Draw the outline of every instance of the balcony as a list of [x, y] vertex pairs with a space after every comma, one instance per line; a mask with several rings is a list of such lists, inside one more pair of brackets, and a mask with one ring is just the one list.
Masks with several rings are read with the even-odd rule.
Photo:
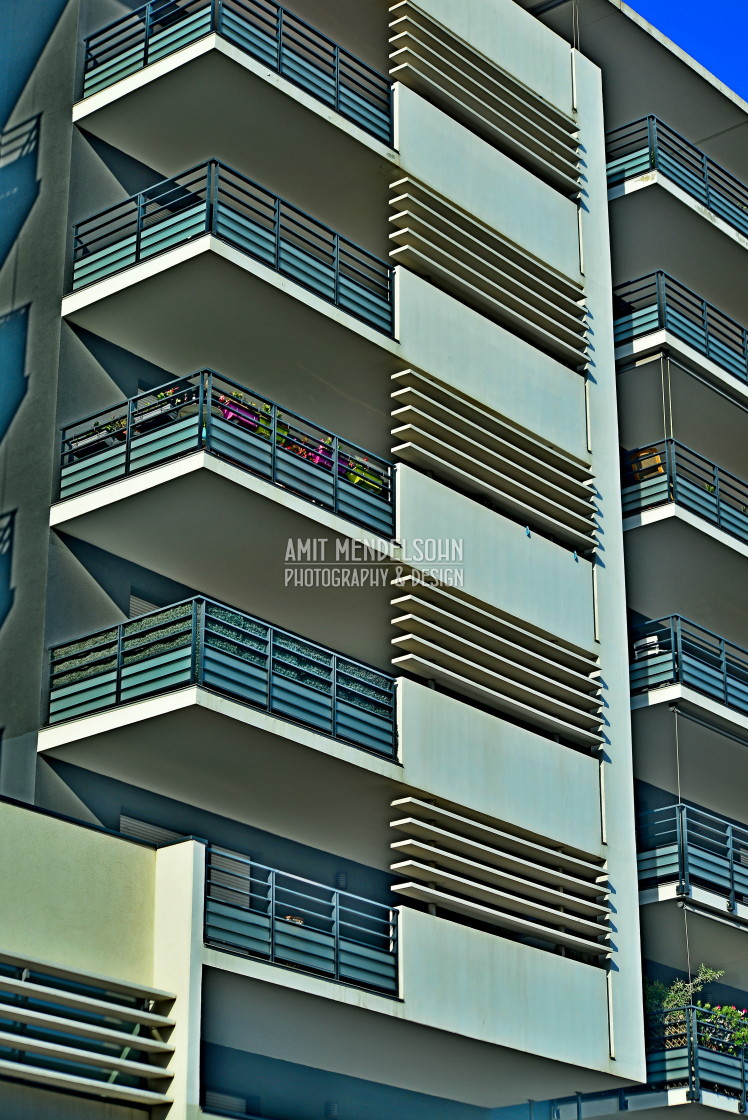
[[393, 267], [262, 187], [214, 159], [164, 181], [76, 225], [74, 231], [73, 292], [210, 234], [378, 330], [391, 335], [393, 326]]
[[388, 463], [245, 388], [210, 371], [202, 371], [139, 395], [114, 408], [90, 415], [62, 430], [59, 498], [64, 500], [196, 452], [205, 451], [354, 522], [391, 538], [394, 530], [394, 499], [391, 469]]
[[634, 694], [647, 692], [671, 685], [681, 685], [743, 714], [748, 714], [748, 651], [703, 628], [676, 615], [651, 621], [632, 631], [631, 689]]
[[660, 172], [697, 202], [706, 207], [744, 237], [748, 237], [748, 187], [691, 143], [663, 122], [651, 115], [614, 130], [608, 134], [607, 151], [608, 157], [607, 170], [608, 184], [612, 187], [653, 171]]
[[742, 1033], [733, 1020], [717, 1011], [695, 1006], [687, 1006], [665, 1011], [651, 1016], [647, 1029], [647, 1073], [648, 1087], [686, 1087], [688, 1101], [700, 1101], [703, 1089], [739, 1099], [741, 1112], [746, 1111], [746, 1049], [742, 1041]]
[[210, 34], [216, 34], [257, 61], [276, 72], [375, 137], [390, 145], [392, 132], [391, 81], [288, 10], [270, 0], [153, 0], [85, 39], [83, 94], [84, 99], [157, 61], [167, 57]]
[[748, 543], [748, 484], [675, 440], [669, 439], [627, 453], [624, 460], [622, 497], [624, 517], [633, 513], [674, 502], [742, 541]]
[[315, 974], [339, 982], [394, 994], [398, 989], [397, 911], [383, 904], [258, 864], [253, 860], [215, 847], [208, 850], [205, 914], [205, 942], [207, 946]]
[[680, 803], [640, 815], [638, 827], [638, 857], [639, 879], [642, 884], [676, 883], [679, 895], [691, 895], [693, 886], [727, 900], [727, 910], [733, 912], [748, 901], [748, 830], [716, 815]]
[[[666, 332], [685, 345], [687, 350], [702, 356], [744, 383], [748, 383], [748, 330], [664, 272], [657, 272], [616, 288], [614, 292], [614, 328], [616, 348], [625, 347], [637, 354], [647, 351], [647, 344], [638, 342], [660, 332]], [[661, 336], [651, 340], [651, 348], [661, 348], [669, 343], [667, 337]]]
[[205, 598], [191, 599], [51, 649], [48, 723], [52, 725], [194, 685], [369, 751], [392, 758], [395, 750], [395, 683], [392, 677], [259, 619]]

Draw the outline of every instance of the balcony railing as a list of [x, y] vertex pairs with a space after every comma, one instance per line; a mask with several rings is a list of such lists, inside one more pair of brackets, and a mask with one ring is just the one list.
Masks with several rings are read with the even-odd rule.
[[672, 616], [649, 622], [633, 631], [632, 638], [631, 687], [633, 692], [641, 692], [672, 684], [682, 684], [741, 712], [748, 713], [748, 651], [678, 616]]
[[392, 325], [393, 267], [222, 163], [212, 160], [184, 173], [161, 182], [74, 226], [73, 290], [81, 288], [205, 234], [213, 234], [345, 311], [390, 334]]
[[205, 911], [205, 938], [207, 945], [239, 954], [260, 958], [353, 985], [389, 992], [397, 991], [397, 911], [385, 905], [262, 865], [251, 859], [219, 848], [210, 848], [208, 858]]
[[377, 753], [392, 756], [395, 749], [395, 678], [297, 635], [202, 596], [155, 611], [51, 649], [48, 723], [54, 724], [196, 684], [288, 720]]
[[748, 382], [748, 330], [694, 293], [684, 285], [662, 272], [658, 272], [620, 286], [614, 291], [614, 330], [616, 345], [665, 329], [743, 382]]
[[62, 500], [203, 449], [335, 513], [390, 537], [394, 529], [393, 490], [390, 466], [385, 461], [290, 412], [242, 386], [211, 371], [203, 371], [144, 392], [111, 409], [92, 414], [62, 429], [60, 495]]
[[647, 1025], [647, 1082], [650, 1087], [686, 1087], [689, 1100], [699, 1100], [703, 1089], [738, 1098], [743, 1113], [746, 1107], [746, 1051], [741, 1039], [745, 1028], [737, 1027], [731, 1016], [700, 1006], [685, 1006], [650, 1015]]
[[748, 899], [748, 830], [713, 814], [682, 804], [676, 804], [639, 815], [638, 827], [638, 860], [639, 878], [642, 883], [661, 882], [676, 882], [679, 893], [690, 894], [692, 885], [696, 884], [727, 899], [727, 910], [734, 911], [738, 901], [742, 903]]
[[670, 502], [676, 502], [739, 539], [748, 542], [748, 484], [672, 438], [627, 453], [624, 457], [622, 498], [624, 515]]
[[748, 237], [748, 187], [691, 143], [654, 116], [648, 116], [612, 131], [607, 138], [607, 168], [608, 182], [611, 186], [654, 170], [661, 172], [693, 198], [711, 210], [741, 234]]
[[273, 0], [153, 0], [85, 39], [83, 97], [89, 96], [214, 32], [381, 140], [392, 143], [391, 81], [376, 71]]

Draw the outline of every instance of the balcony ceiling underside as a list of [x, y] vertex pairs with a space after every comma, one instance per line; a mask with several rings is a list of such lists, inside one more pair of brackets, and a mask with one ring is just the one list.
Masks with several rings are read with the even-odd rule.
[[[396, 177], [397, 165], [384, 155], [386, 149], [327, 108], [275, 75], [271, 82], [260, 76], [264, 68], [245, 55], [239, 63], [228, 56], [222, 40], [218, 47], [192, 58], [194, 47], [182, 53], [189, 60], [78, 120], [80, 127], [165, 175], [175, 175], [208, 158], [219, 159], [380, 256], [388, 255], [388, 184]], [[305, 97], [314, 107], [301, 104], [295, 97]], [[164, 64], [155, 63], [151, 71], [159, 74]], [[165, 62], [174, 65], [174, 55]]]
[[[570, 1066], [518, 1049], [500, 1047], [406, 1021], [409, 1007], [407, 988], [403, 1008], [393, 1005], [394, 1016], [379, 1014], [287, 988], [276, 987], [256, 980], [211, 970], [206, 973], [206, 996], [202, 1035], [207, 1042], [325, 1069], [486, 1108], [496, 1108], [525, 1099], [529, 1085], [541, 1100], [577, 1091], [612, 1088], [625, 1082], [578, 1066]], [[448, 983], [448, 978], [433, 975], [433, 985]]]
[[[729, 738], [717, 729], [698, 724], [682, 715], [676, 716], [663, 704], [632, 712], [635, 773], [639, 780], [667, 791], [676, 799], [680, 793], [684, 800], [697, 804], [702, 808], [748, 824], [744, 789], [748, 787], [748, 735], [738, 726], [733, 726], [732, 733], [744, 735], [742, 742]], [[710, 719], [709, 713], [680, 704], [679, 709], [700, 719]]]
[[[709, 914], [687, 911], [687, 932], [684, 911], [675, 899], [644, 905], [640, 908], [642, 939], [646, 958], [684, 972], [689, 972], [689, 948], [691, 969], [703, 961], [713, 967], [724, 969], [725, 975], [722, 982], [731, 987], [745, 991], [748, 987], [748, 941], [744, 927], [732, 924], [726, 906], [718, 921]], [[687, 897], [684, 902], [691, 905]]]
[[[52, 748], [46, 755], [212, 812], [382, 870], [389, 868], [390, 802], [395, 783], [365, 768], [367, 757], [353, 748], [342, 748], [364, 758], [364, 765], [352, 765], [286, 737], [284, 733], [303, 737], [307, 731], [228, 700], [209, 698], [210, 707], [194, 703], [115, 728], [95, 731], [103, 726], [101, 715], [84, 721], [94, 732], [84, 738]], [[175, 692], [173, 704], [163, 697], [128, 707], [127, 712], [147, 716], [179, 703]], [[393, 764], [380, 764], [379, 769], [397, 771]], [[63, 727], [54, 730], [57, 741], [64, 737]], [[321, 746], [331, 741], [315, 735]], [[280, 731], [272, 734], [267, 725]]]
[[[664, 36], [648, 24], [629, 8], [630, 15], [620, 9], [620, 0], [579, 0], [579, 50], [604, 70], [603, 86], [606, 114], [606, 128], [611, 129], [650, 113], [658, 115], [732, 172], [748, 180], [748, 105], [730, 91], [720, 92], [717, 79], [705, 80], [696, 68], [697, 64], [675, 45], [664, 46]], [[543, 22], [569, 41], [574, 38], [572, 3], [568, 0], [541, 17]], [[541, 0], [518, 0], [523, 8], [536, 8]], [[730, 34], [733, 29], [728, 26], [725, 33]]]
[[[182, 476], [154, 485], [163, 474], [158, 468], [106, 489], [111, 492], [127, 486], [130, 495], [58, 525], [60, 530], [181, 583], [197, 591], [233, 605], [344, 653], [388, 670], [390, 663], [390, 587], [322, 587], [286, 586], [287, 542], [305, 541], [309, 538], [326, 538], [326, 555], [334, 564], [338, 542], [345, 548], [346, 539], [314, 521], [316, 506], [293, 499], [293, 509], [252, 490], [253, 476], [246, 476], [246, 486], [200, 465]], [[352, 628], [348, 623], [353, 611], [359, 624]], [[296, 511], [308, 505], [308, 518]], [[280, 499], [288, 493], [276, 487]]]
[[748, 602], [745, 595], [746, 546], [736, 539], [734, 549], [713, 538], [712, 533], [719, 533], [723, 540], [728, 536], [688, 511], [683, 511], [685, 516], [694, 519], [702, 528], [696, 528], [679, 517], [672, 516], [651, 524], [628, 530], [623, 537], [626, 559], [628, 603], [630, 609], [648, 618], [657, 618], [672, 614], [679, 614], [737, 644], [748, 645]]
[[740, 323], [745, 323], [746, 317], [744, 274], [748, 261], [748, 249], [717, 227], [698, 203], [691, 199], [687, 205], [657, 183], [647, 186], [612, 201], [609, 208], [615, 286], [661, 269], [687, 286], [698, 295]]
[[[276, 274], [242, 256], [241, 268], [208, 248], [175, 265], [173, 252], [126, 270], [104, 283], [120, 287], [105, 298], [97, 298], [67, 316], [73, 322], [178, 376], [203, 368], [211, 368], [380, 454], [389, 452], [390, 376], [402, 366], [392, 352], [397, 347], [383, 334], [381, 347], [372, 340], [378, 334], [330, 304], [321, 312], [307, 302], [316, 298], [291, 281], [282, 281], [288, 292], [275, 285]], [[93, 290], [95, 286], [75, 294], [76, 303]]]

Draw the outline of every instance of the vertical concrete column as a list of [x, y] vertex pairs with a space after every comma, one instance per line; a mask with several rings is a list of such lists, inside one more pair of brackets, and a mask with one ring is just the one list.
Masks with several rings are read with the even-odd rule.
[[176, 994], [173, 1013], [176, 1023], [171, 1038], [175, 1051], [171, 1066], [174, 1073], [170, 1094], [173, 1100], [168, 1120], [198, 1120], [200, 1098], [200, 1020], [201, 1010], [203, 906], [205, 871], [205, 845], [191, 840], [159, 849], [156, 856], [156, 874], [154, 914], [153, 986]]

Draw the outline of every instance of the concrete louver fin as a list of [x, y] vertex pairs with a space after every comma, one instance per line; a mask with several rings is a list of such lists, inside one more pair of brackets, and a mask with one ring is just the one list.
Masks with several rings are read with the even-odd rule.
[[0, 1016], [3, 1021], [0, 1044], [7, 1056], [0, 1060], [0, 1077], [148, 1109], [169, 1105], [169, 1085], [173, 1075], [167, 1065], [175, 1049], [167, 1039], [175, 1023], [168, 1015], [176, 997], [171, 993], [114, 980], [2, 952], [0, 960], [5, 967], [0, 974]]
[[582, 554], [595, 548], [594, 489], [589, 465], [538, 440], [494, 411], [428, 375], [409, 370], [393, 375], [393, 456], [434, 475], [456, 489], [488, 502], [514, 519]]
[[391, 641], [399, 654], [392, 659], [395, 666], [421, 678], [434, 681], [457, 694], [511, 716], [534, 729], [583, 750], [595, 752], [602, 742], [602, 704], [598, 662], [594, 655], [563, 642], [551, 635], [543, 635], [514, 618], [459, 591], [413, 581], [409, 576], [395, 582], [402, 593], [391, 601], [399, 613], [392, 623], [402, 633]]
[[548, 950], [568, 949], [590, 963], [610, 955], [608, 881], [604, 862], [599, 856], [561, 847], [549, 838], [521, 833], [502, 822], [478, 818], [438, 801], [425, 801], [414, 795], [401, 798], [391, 804], [398, 817], [390, 823], [399, 836], [391, 845], [395, 858], [390, 870], [407, 880], [393, 885], [392, 890], [403, 898], [421, 902], [458, 920], [474, 922]]
[[583, 370], [587, 361], [587, 313], [582, 285], [553, 269], [498, 232], [411, 176], [391, 183], [391, 260], [414, 271], [477, 311], [576, 370]]
[[410, 0], [404, 0], [390, 8], [390, 76], [413, 90], [564, 194], [575, 197], [580, 191], [580, 161], [577, 123], [499, 66], [435, 20]]

